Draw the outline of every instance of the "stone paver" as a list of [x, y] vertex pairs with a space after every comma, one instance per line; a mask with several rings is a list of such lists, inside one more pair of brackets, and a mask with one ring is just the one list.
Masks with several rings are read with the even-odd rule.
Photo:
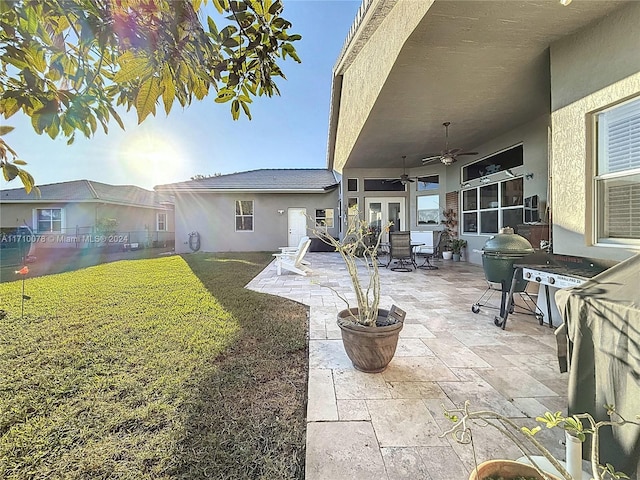
[[[296, 300], [309, 306], [309, 377], [307, 423], [306, 480], [404, 480], [454, 480], [466, 478], [474, 463], [472, 448], [440, 435], [452, 425], [442, 414], [442, 406], [450, 408], [469, 400], [475, 409], [489, 408], [507, 415], [520, 425], [534, 425], [533, 418], [547, 411], [566, 411], [567, 375], [559, 373], [555, 356], [553, 330], [539, 324], [533, 316], [520, 313], [510, 315], [505, 331], [495, 327], [493, 320], [501, 295], [493, 294], [490, 305], [482, 306], [478, 314], [471, 313], [471, 308], [488, 288], [481, 267], [462, 262], [438, 261], [439, 269], [404, 273], [381, 269], [382, 309], [395, 304], [408, 312], [395, 356], [384, 373], [364, 374], [354, 369], [344, 351], [336, 321], [337, 312], [346, 307], [335, 291], [353, 300], [350, 280], [340, 257], [333, 253], [309, 253], [305, 258], [311, 262], [312, 274], [306, 277], [290, 274], [277, 277], [273, 263], [249, 283], [247, 288]], [[491, 429], [474, 429], [474, 443], [477, 462], [499, 457], [517, 458], [522, 455], [510, 442]], [[540, 438], [562, 458], [558, 434], [550, 430]]]

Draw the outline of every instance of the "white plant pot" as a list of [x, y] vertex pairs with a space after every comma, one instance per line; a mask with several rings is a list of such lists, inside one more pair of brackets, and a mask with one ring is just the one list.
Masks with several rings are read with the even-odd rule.
[[451, 260], [453, 255], [454, 254], [450, 251], [443, 251], [442, 254], [443, 259], [447, 260]]

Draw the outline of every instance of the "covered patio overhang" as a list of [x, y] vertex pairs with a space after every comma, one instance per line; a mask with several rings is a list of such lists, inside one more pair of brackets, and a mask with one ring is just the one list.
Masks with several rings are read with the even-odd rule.
[[328, 166], [341, 173], [344, 168], [402, 168], [402, 155], [406, 155], [407, 167], [415, 167], [426, 154], [441, 152], [444, 145], [443, 121], [451, 122], [450, 140], [453, 147], [473, 149], [519, 126], [551, 112], [550, 44], [596, 24], [628, 1], [575, 1], [564, 7], [558, 0], [526, 1], [507, 0], [487, 1], [436, 0], [432, 1], [366, 0], [334, 69], [328, 152]]

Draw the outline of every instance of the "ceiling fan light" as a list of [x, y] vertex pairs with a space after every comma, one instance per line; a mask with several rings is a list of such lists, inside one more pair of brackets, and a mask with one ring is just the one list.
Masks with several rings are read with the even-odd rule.
[[454, 163], [454, 158], [450, 155], [444, 155], [441, 157], [441, 161], [444, 165], [448, 166]]

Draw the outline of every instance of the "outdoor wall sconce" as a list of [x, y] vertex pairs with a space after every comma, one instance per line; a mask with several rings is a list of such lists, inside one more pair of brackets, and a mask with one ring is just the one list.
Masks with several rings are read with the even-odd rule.
[[277, 211], [279, 215], [283, 215], [284, 214], [284, 210], [282, 209], [281, 209], [277, 210]]
[[526, 180], [532, 180], [534, 177], [534, 173], [526, 173], [524, 177], [525, 177]]

